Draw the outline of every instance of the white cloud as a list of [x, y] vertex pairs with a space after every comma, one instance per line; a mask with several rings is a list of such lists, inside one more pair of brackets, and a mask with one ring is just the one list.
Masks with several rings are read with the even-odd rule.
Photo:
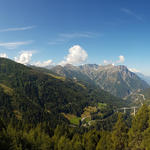
[[82, 33], [63, 33], [59, 34], [59, 37], [71, 39], [74, 38], [91, 38], [95, 36], [97, 34], [95, 34], [91, 32], [84, 32]]
[[22, 27], [14, 28], [0, 29], [0, 32], [4, 32], [15, 31], [22, 31], [32, 29], [36, 27], [34, 26], [25, 26], [27, 27]]
[[33, 55], [34, 51], [24, 51], [20, 52], [20, 55], [19, 56], [14, 58], [15, 61], [19, 63], [24, 64], [26, 65], [30, 63], [32, 55]]
[[114, 66], [116, 64], [114, 62], [106, 60], [105, 61], [104, 59], [103, 64], [106, 65], [110, 64]]
[[130, 71], [135, 73], [140, 72], [140, 71], [134, 68], [129, 68]]
[[40, 67], [46, 67], [52, 65], [53, 65], [53, 64], [52, 60], [49, 60], [41, 62], [39, 61], [33, 64], [34, 65]]
[[75, 45], [69, 49], [69, 54], [64, 58], [66, 59], [61, 62], [60, 61], [60, 65], [72, 64], [75, 65], [81, 64], [85, 62], [87, 60], [88, 56], [87, 52], [81, 47], [79, 45]]
[[124, 63], [125, 61], [125, 57], [121, 55], [120, 54], [119, 58], [120, 59], [114, 62], [111, 60], [104, 60], [103, 63], [105, 65], [112, 64], [114, 66], [116, 64]]
[[0, 53], [0, 57], [4, 58], [8, 58], [7, 54], [5, 53]]
[[49, 41], [48, 44], [51, 45], [61, 44], [65, 42], [69, 41], [73, 39], [84, 38], [93, 38], [97, 36], [98, 36], [98, 34], [90, 32], [85, 32], [77, 33], [79, 32], [74, 32], [72, 33], [60, 33], [55, 40]]
[[56, 39], [56, 40], [48, 42], [49, 45], [54, 45], [63, 44], [61, 43], [68, 41], [65, 39]]
[[127, 14], [136, 18], [137, 20], [142, 21], [142, 18], [138, 15], [132, 11], [128, 9], [124, 8], [122, 8], [121, 11]]
[[121, 55], [120, 54], [119, 59], [116, 63], [124, 63], [125, 59], [125, 57]]
[[110, 62], [106, 60], [103, 61], [104, 65], [110, 64]]
[[27, 45], [32, 43], [32, 41], [23, 41], [21, 42], [0, 42], [0, 47], [3, 47], [7, 49], [14, 49], [18, 47], [23, 45]]

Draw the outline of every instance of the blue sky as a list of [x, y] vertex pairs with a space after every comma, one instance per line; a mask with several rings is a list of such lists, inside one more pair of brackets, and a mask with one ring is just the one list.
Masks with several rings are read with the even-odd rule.
[[50, 64], [62, 64], [71, 63], [75, 65], [86, 63], [90, 63], [103, 64], [112, 63], [125, 65], [129, 68], [138, 70], [145, 74], [150, 75], [150, 58], [150, 0], [73, 0], [1, 0], [0, 5], [0, 56], [10, 58], [18, 62], [26, 64], [28, 63], [43, 66]]

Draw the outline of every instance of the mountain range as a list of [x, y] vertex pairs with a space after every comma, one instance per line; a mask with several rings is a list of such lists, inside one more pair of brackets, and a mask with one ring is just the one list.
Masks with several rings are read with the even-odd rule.
[[124, 98], [125, 97], [138, 90], [143, 90], [149, 88], [149, 86], [146, 82], [133, 72], [129, 71], [127, 67], [122, 65], [116, 66], [112, 65], [108, 65], [102, 66], [94, 64], [87, 64], [79, 66], [75, 66], [68, 64], [64, 66], [56, 66], [51, 69], [50, 70], [55, 73], [61, 76], [62, 76], [76, 80], [82, 81], [99, 86], [102, 89], [118, 97]]

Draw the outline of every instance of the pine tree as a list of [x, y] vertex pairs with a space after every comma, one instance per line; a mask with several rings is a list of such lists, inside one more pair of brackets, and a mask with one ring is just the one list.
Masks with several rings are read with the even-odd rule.
[[129, 133], [129, 146], [132, 150], [133, 148], [136, 149], [140, 149], [143, 138], [144, 131], [148, 128], [149, 124], [148, 121], [149, 123], [149, 108], [145, 105], [143, 105], [137, 113], [135, 117], [133, 118], [131, 130], [130, 128]]
[[128, 133], [127, 135], [128, 129], [124, 121], [123, 116], [120, 112], [118, 115], [118, 120], [114, 127], [112, 134], [113, 149], [116, 150], [125, 150], [128, 144]]
[[96, 150], [111, 150], [112, 149], [112, 145], [111, 136], [110, 132], [103, 131], [101, 134], [101, 137], [97, 145]]

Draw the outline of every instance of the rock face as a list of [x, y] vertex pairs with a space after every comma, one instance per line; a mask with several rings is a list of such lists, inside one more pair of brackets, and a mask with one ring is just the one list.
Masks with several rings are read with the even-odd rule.
[[134, 73], [130, 71], [129, 71], [127, 67], [122, 65], [117, 66], [111, 65], [101, 66], [94, 64], [87, 64], [79, 66], [74, 66], [69, 64], [65, 66], [64, 67], [60, 66], [53, 67], [51, 70], [56, 73], [60, 75], [79, 80], [81, 80], [92, 83], [109, 92], [114, 95], [122, 98], [126, 96], [139, 89], [143, 90], [149, 87], [149, 85]]

